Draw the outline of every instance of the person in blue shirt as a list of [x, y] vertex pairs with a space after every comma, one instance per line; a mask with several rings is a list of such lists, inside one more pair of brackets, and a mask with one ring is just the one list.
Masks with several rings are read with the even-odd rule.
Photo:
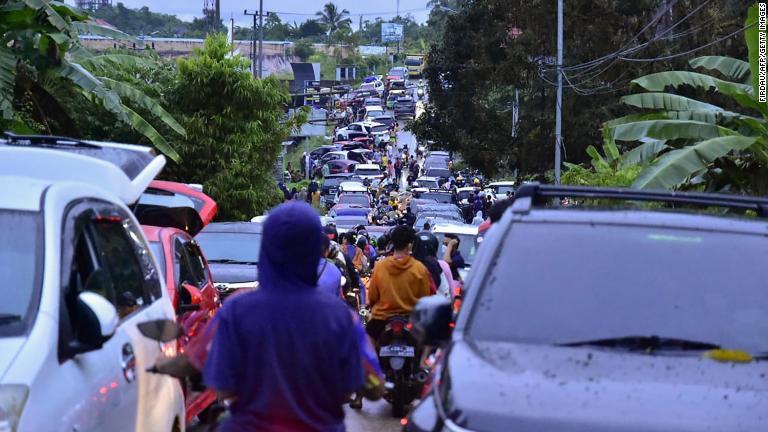
[[328, 258], [331, 246], [331, 241], [327, 236], [323, 238], [323, 253], [318, 268], [318, 289], [340, 299], [342, 298], [343, 294], [341, 287], [342, 283], [342, 273], [333, 261], [329, 257]]
[[342, 302], [317, 288], [318, 266], [322, 253], [324, 235], [316, 212], [304, 202], [290, 202], [277, 207], [265, 221], [259, 262], [260, 286], [258, 290], [235, 297], [225, 303], [216, 318], [218, 325], [203, 372], [205, 384], [216, 391], [219, 397], [229, 404], [230, 416], [219, 428], [223, 432], [242, 431], [289, 432], [317, 431], [340, 432], [345, 431], [343, 406], [351, 394], [367, 386], [376, 373], [368, 374], [360, 335], [360, 326], [355, 320], [354, 313]]

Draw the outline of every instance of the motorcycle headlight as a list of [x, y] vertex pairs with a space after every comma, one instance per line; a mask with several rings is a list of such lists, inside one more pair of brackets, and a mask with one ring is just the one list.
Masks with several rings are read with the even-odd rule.
[[16, 432], [19, 420], [28, 396], [28, 390], [27, 386], [21, 385], [0, 385], [0, 432]]

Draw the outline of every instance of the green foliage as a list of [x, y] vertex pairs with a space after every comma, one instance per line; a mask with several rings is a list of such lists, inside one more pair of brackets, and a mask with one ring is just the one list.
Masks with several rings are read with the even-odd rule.
[[310, 57], [314, 55], [315, 51], [313, 44], [310, 40], [306, 39], [302, 39], [295, 42], [292, 49], [294, 55], [298, 57], [302, 62], [306, 62]]
[[[607, 141], [618, 140], [628, 142], [662, 140], [665, 144], [648, 151], [647, 143], [637, 148], [645, 157], [654, 156], [653, 163], [645, 167], [634, 183], [634, 187], [652, 189], [679, 189], [694, 188], [718, 191], [727, 190], [761, 195], [768, 192], [768, 120], [768, 105], [758, 101], [757, 90], [753, 85], [757, 52], [757, 34], [753, 26], [746, 34], [750, 62], [722, 56], [705, 56], [689, 61], [691, 67], [700, 69], [707, 73], [680, 71], [659, 72], [632, 80], [636, 86], [650, 92], [623, 97], [622, 101], [631, 106], [650, 110], [657, 117], [653, 119], [639, 117], [603, 125]], [[668, 89], [683, 92], [695, 89], [710, 97], [715, 97], [743, 112], [725, 110], [718, 105], [670, 93], [662, 93]], [[751, 6], [746, 25], [756, 22], [756, 6]], [[717, 74], [725, 79], [719, 78], [709, 74]]]
[[[540, 78], [538, 59], [556, 53], [556, 18], [550, 2], [509, 0], [477, 0], [470, 2], [457, 1], [446, 3], [454, 12], [433, 10], [429, 21], [436, 24], [437, 41], [432, 46], [427, 57], [425, 70], [430, 98], [424, 114], [411, 126], [419, 139], [435, 141], [442, 148], [458, 152], [471, 165], [490, 175], [518, 170], [521, 175], [539, 175], [553, 168], [555, 88]], [[665, 4], [656, 0], [576, 0], [565, 2], [566, 65], [577, 65], [609, 55], [621, 47], [644, 45], [631, 55], [638, 58], [652, 58], [687, 51], [730, 33], [741, 25], [743, 9], [710, 3], [675, 27], [675, 38], [654, 38], [702, 4], [697, 0], [682, 0], [674, 3], [670, 13], [643, 30]], [[583, 88], [603, 87], [611, 91], [592, 94], [576, 93], [566, 81], [563, 105], [563, 133], [567, 160], [574, 163], [587, 163], [586, 146], [602, 141], [601, 124], [606, 120], [627, 115], [632, 109], [620, 103], [617, 98], [630, 93], [625, 85], [627, 78], [676, 68], [688, 59], [672, 59], [648, 63], [609, 61], [591, 69], [568, 70], [568, 76]], [[746, 53], [743, 45], [724, 43], [698, 52], [708, 56], [716, 50], [725, 55], [739, 57]], [[512, 104], [519, 99], [519, 123], [513, 136]], [[711, 87], [724, 93], [737, 90], [741, 83], [734, 87]], [[555, 80], [555, 72], [545, 72], [545, 79]], [[681, 96], [695, 98], [699, 94], [682, 92]], [[715, 102], [727, 112], [734, 108]], [[544, 64], [544, 70], [555, 69], [551, 64]], [[674, 119], [700, 121], [698, 117]], [[661, 88], [648, 91], [666, 92], [664, 84]], [[439, 32], [437, 25], [450, 30]]]
[[350, 28], [351, 20], [349, 17], [349, 11], [346, 9], [339, 10], [337, 6], [334, 3], [330, 2], [324, 5], [322, 10], [317, 12], [318, 22], [325, 27], [328, 37], [328, 43], [332, 43], [334, 34], [339, 30]]
[[[172, 159], [178, 160], [178, 155], [152, 123], [172, 125], [176, 133], [184, 134], [184, 130], [155, 100], [126, 83], [115, 80], [106, 83], [100, 74], [103, 70], [135, 66], [140, 63], [146, 64], [147, 60], [119, 55], [93, 56], [80, 43], [78, 32], [87, 31], [130, 40], [129, 35], [88, 22], [89, 16], [61, 2], [46, 0], [8, 0], [0, 4], [0, 112], [0, 127], [20, 132], [35, 132], [91, 138], [98, 138], [79, 129], [75, 114], [90, 109], [106, 111], [108, 117], [131, 127], [140, 139], [146, 139]], [[136, 112], [135, 106], [147, 108], [143, 113]]]
[[172, 180], [204, 184], [207, 192], [219, 203], [220, 211], [218, 217], [223, 220], [247, 220], [281, 201], [272, 175], [282, 142], [290, 133], [292, 128], [306, 121], [306, 115], [299, 115], [287, 123], [283, 121], [283, 109], [289, 102], [288, 90], [275, 79], [255, 80], [249, 72], [247, 59], [237, 56], [229, 58], [230, 47], [222, 34], [207, 37], [203, 49], [196, 52], [188, 59], [179, 59], [178, 73], [167, 97], [179, 113], [188, 136], [176, 146], [185, 163], [180, 165], [170, 164], [165, 175]]
[[[151, 12], [147, 6], [136, 9], [127, 8], [121, 1], [114, 6], [104, 6], [95, 11], [93, 17], [102, 19], [124, 32], [128, 34], [139, 36], [143, 35], [159, 37], [203, 37], [214, 28], [214, 23], [205, 18], [200, 19], [196, 18], [191, 22], [185, 22], [173, 15]], [[223, 28], [223, 24], [219, 23], [219, 29]]]

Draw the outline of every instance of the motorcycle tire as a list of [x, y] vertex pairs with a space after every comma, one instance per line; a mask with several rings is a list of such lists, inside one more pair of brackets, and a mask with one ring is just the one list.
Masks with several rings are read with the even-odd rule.
[[395, 383], [395, 387], [392, 392], [391, 409], [391, 414], [393, 418], [402, 418], [406, 415], [405, 388], [405, 384], [400, 377]]

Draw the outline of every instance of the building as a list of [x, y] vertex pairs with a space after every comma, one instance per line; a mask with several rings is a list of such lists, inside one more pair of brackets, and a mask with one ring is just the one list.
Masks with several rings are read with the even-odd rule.
[[112, 6], [112, 0], [76, 0], [76, 6], [81, 9], [93, 11], [105, 6]]

